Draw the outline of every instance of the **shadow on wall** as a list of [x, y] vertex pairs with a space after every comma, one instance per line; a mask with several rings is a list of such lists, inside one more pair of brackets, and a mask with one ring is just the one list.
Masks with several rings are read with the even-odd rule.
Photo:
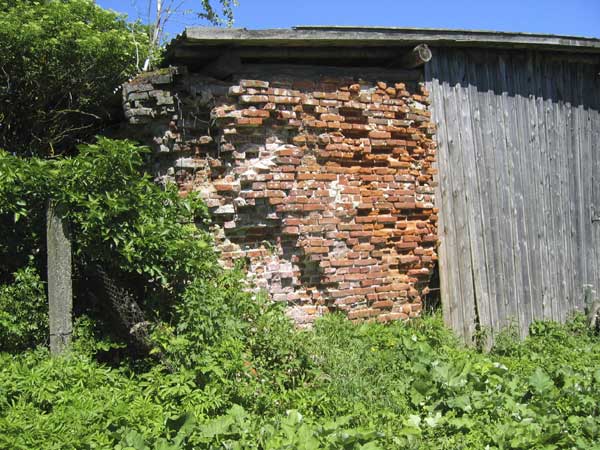
[[436, 79], [451, 86], [471, 86], [481, 92], [492, 92], [498, 95], [533, 97], [556, 103], [566, 103], [596, 110], [600, 109], [600, 56], [545, 52], [519, 49], [509, 51], [473, 49], [440, 48], [433, 50], [434, 55], [431, 62], [426, 67], [426, 81]]
[[600, 228], [593, 219], [600, 204], [600, 162], [598, 145], [600, 133], [600, 78], [598, 74], [598, 57], [555, 52], [438, 49], [425, 71], [432, 91], [432, 111], [439, 128], [437, 161], [440, 169], [438, 199], [440, 205], [440, 270], [446, 321], [470, 343], [478, 329], [498, 330], [512, 323], [516, 324], [521, 335], [526, 336], [531, 321], [540, 319], [564, 321], [572, 312], [583, 309], [583, 285], [600, 285]]

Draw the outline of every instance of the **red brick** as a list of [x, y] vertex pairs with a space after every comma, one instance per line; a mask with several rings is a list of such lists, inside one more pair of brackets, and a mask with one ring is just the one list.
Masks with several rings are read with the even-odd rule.
[[295, 235], [299, 234], [299, 227], [295, 226], [287, 226], [282, 229], [282, 233], [285, 234], [291, 235]]
[[244, 88], [261, 88], [265, 89], [269, 87], [269, 82], [258, 80], [240, 80], [240, 86]]
[[390, 309], [394, 306], [394, 302], [390, 300], [383, 300], [381, 301], [377, 301], [373, 303], [372, 307], [376, 309]]
[[270, 112], [266, 110], [258, 109], [246, 109], [242, 111], [242, 115], [246, 117], [256, 117], [267, 118], [270, 116]]
[[240, 103], [250, 104], [253, 103], [266, 103], [269, 101], [269, 97], [265, 95], [241, 95], [239, 98]]
[[361, 309], [357, 310], [353, 310], [348, 313], [348, 318], [352, 320], [353, 319], [365, 318], [370, 316], [372, 315], [372, 311], [368, 309]]
[[341, 122], [345, 120], [346, 119], [342, 116], [334, 114], [321, 114], [320, 119], [321, 120], [327, 122]]
[[215, 189], [219, 192], [228, 192], [237, 190], [237, 186], [233, 184], [225, 183], [215, 183], [214, 185]]
[[[371, 84], [352, 83], [341, 75], [339, 79], [286, 81], [275, 76], [266, 80], [243, 80], [231, 89], [225, 103], [217, 97], [213, 115], [219, 118], [213, 136], [220, 136], [220, 155], [213, 147], [212, 137], [200, 150], [197, 142], [182, 142], [181, 146], [195, 153], [207, 163], [195, 171], [183, 172], [180, 192], [204, 191], [208, 182], [218, 191], [207, 194], [206, 202], [212, 208], [236, 203], [236, 219], [220, 224], [229, 230], [241, 226], [248, 227], [237, 242], [217, 242], [224, 264], [230, 268], [236, 258], [251, 258], [250, 269], [260, 286], [266, 287], [273, 299], [296, 303], [301, 314], [296, 319], [300, 324], [309, 323], [332, 303], [352, 320], [368, 320], [377, 315], [379, 321], [402, 320], [419, 314], [422, 307], [420, 300], [437, 257], [435, 245], [437, 241], [434, 168], [436, 148], [430, 112], [412, 109], [409, 97], [428, 105], [427, 95], [420, 85], [416, 92], [407, 92], [404, 83], [378, 82], [374, 92]], [[269, 277], [277, 272], [287, 284], [272, 283]], [[253, 169], [254, 159], [268, 163], [267, 168]], [[276, 250], [265, 248], [264, 240], [273, 243]], [[246, 179], [238, 186], [243, 173]]]
[[[387, 131], [378, 130], [374, 130], [369, 133], [369, 138], [381, 140], [382, 139], [387, 139], [391, 138], [391, 133]], [[387, 146], [387, 143], [383, 144]]]
[[259, 117], [243, 117], [238, 119], [237, 118], [236, 125], [238, 126], [242, 126], [257, 127], [263, 124], [263, 119]]

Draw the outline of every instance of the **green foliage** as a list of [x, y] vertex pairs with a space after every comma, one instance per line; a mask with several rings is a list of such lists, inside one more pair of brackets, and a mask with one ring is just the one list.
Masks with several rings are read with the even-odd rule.
[[148, 50], [148, 35], [145, 27], [127, 22], [124, 16], [102, 9], [91, 0], [43, 0], [37, 1], [15, 0], [0, 0], [0, 134], [0, 147], [17, 154], [46, 156], [72, 149], [73, 144], [88, 139], [109, 122], [120, 118], [120, 100], [114, 95], [119, 85], [138, 72]]
[[[353, 324], [338, 315], [327, 316], [310, 331], [296, 331], [278, 306], [248, 292], [241, 267], [231, 273], [219, 269], [208, 233], [206, 208], [194, 194], [182, 199], [173, 185], [161, 190], [143, 171], [145, 150], [129, 142], [99, 138], [96, 144], [81, 146], [77, 157], [46, 160], [36, 158], [22, 159], [0, 151], [0, 351], [0, 448], [159, 450], [210, 449], [492, 449], [600, 449], [600, 342], [578, 315], [565, 326], [545, 321], [532, 324], [529, 338], [520, 343], [508, 330], [497, 339], [497, 345], [489, 355], [461, 346], [436, 316], [386, 326], [374, 323]], [[95, 6], [91, 0], [48, 1], [0, 0], [0, 81], [0, 143], [19, 155], [46, 155], [87, 137], [109, 115], [108, 93], [136, 70], [135, 52], [148, 48], [148, 39], [141, 28]], [[84, 315], [77, 319], [72, 353], [51, 359], [44, 348], [30, 349], [46, 340], [46, 301], [42, 279], [45, 205], [50, 199], [65, 207], [73, 230], [76, 262], [82, 266], [95, 263], [140, 277], [145, 308], [153, 320], [152, 337], [160, 363], [102, 365], [95, 357], [121, 348], [122, 344], [108, 339], [97, 321]], [[208, 20], [218, 20], [209, 0], [202, 2]], [[231, 22], [231, 1], [223, 0], [225, 18]]]
[[[217, 302], [218, 295], [196, 286], [177, 313], [186, 327], [173, 326], [164, 348], [180, 345], [170, 339], [190, 340], [171, 351], [173, 371], [157, 366], [135, 373], [126, 366], [110, 369], [77, 352], [62, 359], [51, 359], [42, 351], [0, 356], [0, 448], [43, 448], [47, 449], [116, 448], [123, 450], [170, 449], [495, 449], [600, 449], [600, 342], [598, 337], [586, 331], [585, 324], [578, 316], [566, 326], [541, 321], [533, 326], [534, 333], [523, 342], [505, 340], [501, 350], [486, 354], [460, 346], [436, 317], [427, 317], [408, 324], [354, 324], [334, 315], [322, 319], [312, 331], [293, 331], [278, 312], [261, 303], [251, 306], [252, 297], [239, 294], [234, 301], [248, 304], [217, 306], [213, 324], [203, 327], [193, 319], [194, 311], [210, 319], [209, 309], [198, 305], [202, 296], [214, 296], [208, 303]], [[281, 356], [287, 351], [302, 369], [302, 378], [287, 370], [296, 366]], [[223, 286], [232, 290], [236, 283], [231, 277]], [[252, 364], [237, 366], [240, 355]], [[189, 350], [197, 356], [189, 359], [181, 353]], [[269, 339], [259, 340], [265, 331]], [[214, 327], [220, 321], [229, 325]]]
[[[29, 263], [41, 273], [45, 273], [45, 213], [47, 201], [51, 199], [64, 207], [72, 229], [74, 259], [81, 272], [97, 263], [109, 271], [116, 271], [136, 280], [141, 294], [141, 305], [149, 320], [168, 319], [175, 313], [173, 306], [181, 298], [190, 298], [191, 294], [185, 294], [187, 289], [194, 290], [197, 283], [205, 283], [204, 289], [225, 293], [235, 292], [237, 288], [221, 289], [218, 283], [224, 283], [206, 227], [207, 209], [195, 194], [181, 199], [175, 186], [159, 187], [143, 171], [145, 149], [130, 142], [99, 138], [97, 144], [81, 146], [79, 156], [48, 160], [16, 157], [0, 151], [0, 282], [12, 283], [13, 273]], [[18, 283], [4, 288], [0, 310], [2, 333], [12, 333], [13, 340], [7, 340], [1, 349], [14, 351], [27, 345], [32, 346], [43, 341], [40, 334], [46, 331], [38, 318], [47, 310], [43, 288], [39, 288], [39, 295], [33, 295]], [[76, 294], [75, 309], [93, 314], [86, 302], [83, 282]], [[35, 336], [24, 335], [25, 331], [36, 328], [40, 332]], [[107, 327], [101, 335], [103, 339], [113, 332]]]
[[196, 195], [180, 198], [176, 186], [158, 187], [143, 171], [145, 149], [130, 142], [98, 138], [97, 144], [79, 146], [80, 153], [77, 157], [49, 160], [33, 158], [22, 159], [0, 151], [0, 223], [5, 231], [0, 240], [0, 248], [7, 261], [6, 272], [12, 261], [22, 265], [25, 255], [40, 255], [43, 251], [43, 234], [45, 206], [49, 198], [65, 207], [72, 226], [75, 244], [76, 258], [87, 263], [96, 262], [125, 271], [142, 275], [149, 285], [166, 289], [181, 289], [187, 281], [196, 277], [210, 278], [218, 269], [208, 234], [200, 228], [206, 221], [206, 208]]
[[48, 338], [48, 325], [46, 296], [43, 284], [34, 267], [28, 266], [19, 270], [15, 273], [13, 282], [6, 285], [0, 285], [0, 351], [9, 351], [13, 352], [26, 349], [45, 342]]
[[[174, 327], [163, 322], [156, 326], [153, 335], [157, 351], [161, 351], [168, 367], [183, 369], [194, 386], [201, 386], [211, 399], [200, 401], [195, 410], [197, 414], [219, 414], [234, 403], [260, 411], [272, 410], [272, 394], [285, 392], [289, 389], [300, 385], [305, 377], [309, 363], [303, 345], [302, 336], [295, 332], [289, 319], [283, 315], [279, 306], [269, 302], [264, 296], [251, 295], [243, 289], [242, 272], [238, 269], [209, 280], [196, 279], [186, 288], [179, 302], [175, 306]], [[265, 386], [269, 386], [269, 395], [259, 395], [265, 391]]]
[[382, 449], [375, 443], [378, 433], [348, 426], [348, 418], [340, 418], [336, 420], [320, 422], [309, 417], [305, 417], [299, 412], [295, 410], [290, 410], [278, 417], [262, 423], [239, 406], [235, 405], [224, 415], [214, 418], [202, 424], [191, 434], [190, 443], [193, 448], [259, 449], [272, 450], [286, 449], [312, 450], [323, 449], [332, 450], [343, 449], [378, 450]]
[[[120, 347], [101, 334], [92, 318], [78, 319], [74, 351], [66, 358], [52, 359], [42, 350], [0, 355], [0, 448], [243, 449], [471, 449], [599, 449], [600, 429], [600, 342], [579, 315], [566, 325], [538, 321], [531, 326], [530, 337], [521, 343], [507, 331], [489, 355], [461, 346], [436, 316], [386, 326], [375, 323], [354, 324], [334, 314], [324, 318], [310, 331], [296, 331], [278, 306], [246, 291], [242, 267], [230, 272], [220, 270], [206, 229], [206, 209], [194, 195], [181, 199], [174, 188], [159, 189], [143, 172], [144, 150], [129, 142], [99, 139], [96, 145], [82, 146], [78, 157], [45, 161], [0, 154], [0, 219], [6, 227], [0, 239], [2, 251], [31, 257], [39, 266], [45, 201], [50, 198], [66, 206], [73, 226], [77, 261], [87, 263], [99, 261], [126, 272], [139, 274], [144, 283], [147, 312], [153, 314], [152, 338], [161, 363], [100, 365], [93, 357]], [[1, 332], [7, 335], [7, 351], [40, 342], [26, 317], [40, 316], [44, 290], [33, 268], [9, 271], [3, 264], [3, 281], [14, 283], [0, 289]], [[15, 236], [24, 239], [15, 246]]]
[[52, 182], [58, 189], [54, 198], [58, 202], [66, 205], [75, 228], [78, 252], [90, 258], [99, 259], [105, 263], [112, 262], [125, 271], [134, 271], [165, 288], [180, 287], [190, 279], [199, 276], [209, 278], [217, 269], [215, 257], [208, 234], [196, 225], [205, 225], [207, 218], [207, 210], [198, 196], [192, 194], [185, 198], [180, 198], [176, 185], [169, 185], [164, 189], [159, 188], [143, 170], [143, 156], [145, 149], [134, 145], [130, 142], [99, 138], [97, 144], [81, 146], [79, 156], [59, 161], [57, 167], [59, 180]]
[[232, 26], [234, 21], [233, 8], [238, 5], [238, 0], [219, 0], [220, 8], [221, 11], [214, 7], [212, 0], [201, 0], [202, 12], [197, 13], [199, 17], [207, 20], [216, 25], [223, 25]]

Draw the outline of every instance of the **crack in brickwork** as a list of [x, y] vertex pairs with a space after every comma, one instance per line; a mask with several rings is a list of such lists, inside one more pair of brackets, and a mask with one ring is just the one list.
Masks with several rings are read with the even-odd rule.
[[421, 83], [352, 80], [341, 77], [293, 80], [274, 77], [225, 83], [184, 73], [177, 81], [175, 69], [169, 81], [162, 73], [162, 88], [147, 79], [130, 83], [124, 88], [125, 110], [131, 124], [145, 125], [146, 135], [152, 135], [158, 153], [173, 155], [171, 168], [164, 171], [165, 162], [156, 168], [164, 177], [178, 181], [181, 192], [199, 191], [210, 209], [215, 223], [214, 235], [224, 266], [231, 266], [240, 258], [247, 261], [248, 273], [257, 288], [266, 290], [274, 301], [288, 302], [290, 315], [300, 324], [308, 324], [328, 310], [344, 311], [352, 321], [373, 318], [384, 321], [418, 316], [437, 255], [437, 210], [434, 206], [435, 145], [427, 92]]

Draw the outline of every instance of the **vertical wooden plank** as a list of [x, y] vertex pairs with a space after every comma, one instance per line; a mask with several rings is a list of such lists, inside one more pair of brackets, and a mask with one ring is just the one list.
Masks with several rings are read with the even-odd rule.
[[438, 230], [438, 267], [440, 282], [440, 295], [444, 320], [447, 326], [453, 329], [455, 325], [450, 312], [456, 299], [451, 293], [451, 278], [453, 267], [448, 263], [445, 249], [447, 240], [445, 218], [447, 209], [444, 205], [445, 193], [445, 181], [448, 171], [445, 162], [446, 157], [445, 150], [445, 118], [440, 97], [441, 86], [440, 85], [438, 63], [440, 56], [432, 59], [430, 63], [425, 66], [425, 77], [431, 98], [432, 121], [436, 126], [436, 159], [434, 167], [437, 171], [437, 182], [435, 192], [435, 202], [439, 210], [437, 226]]
[[539, 266], [541, 273], [541, 295], [539, 300], [541, 312], [540, 319], [549, 319], [552, 315], [551, 302], [553, 277], [551, 272], [553, 268], [550, 263], [551, 259], [550, 242], [552, 231], [552, 224], [549, 219], [551, 206], [550, 201], [548, 139], [548, 129], [546, 121], [546, 110], [547, 102], [544, 89], [545, 81], [543, 61], [539, 53], [536, 58], [534, 82], [536, 95], [536, 114], [539, 142], [539, 151], [538, 168], [540, 175], [540, 181], [538, 187], [539, 196], [538, 201], [541, 206], [539, 221], [540, 226], [538, 231], [541, 249], [541, 258]]
[[526, 71], [526, 60], [512, 58], [512, 78], [511, 83], [514, 94], [514, 106], [511, 118], [511, 130], [514, 135], [516, 152], [512, 156], [514, 163], [514, 197], [516, 216], [516, 223], [517, 249], [515, 255], [515, 265], [518, 269], [516, 276], [519, 292], [517, 297], [521, 328], [521, 334], [523, 338], [528, 332], [528, 327], [532, 320], [531, 293], [530, 256], [531, 249], [527, 223], [529, 214], [529, 205], [533, 200], [530, 195], [529, 185], [530, 175], [526, 170], [526, 160], [531, 158], [528, 146], [526, 109], [528, 101], [526, 85], [524, 78]]
[[567, 287], [567, 280], [570, 276], [566, 272], [568, 261], [567, 255], [568, 247], [566, 220], [565, 197], [565, 155], [568, 150], [566, 144], [566, 128], [562, 111], [564, 107], [564, 100], [563, 96], [564, 90], [561, 73], [562, 68], [560, 62], [553, 62], [548, 80], [552, 89], [552, 111], [554, 122], [553, 130], [555, 138], [555, 146], [552, 150], [554, 157], [554, 183], [553, 194], [554, 220], [556, 233], [554, 242], [558, 277], [556, 281], [558, 289], [555, 299], [555, 313], [553, 320], [562, 321], [566, 318], [566, 311], [569, 293]]
[[[586, 121], [587, 115], [582, 103], [583, 75], [581, 64], [572, 64], [567, 67], [570, 78], [569, 83], [571, 106], [570, 118], [572, 159], [569, 171], [569, 183], [571, 211], [571, 251], [575, 272], [572, 278], [571, 293], [571, 305], [567, 315], [570, 316], [573, 311], [577, 310], [583, 296], [583, 285], [586, 284], [587, 262], [583, 239], [585, 226], [583, 216], [585, 197], [583, 185], [583, 177], [582, 160], [585, 151], [587, 130], [586, 129]], [[576, 127], [573, 118], [576, 113], [580, 124]], [[582, 134], [577, 134], [579, 129]]]
[[483, 228], [481, 198], [478, 172], [482, 161], [480, 141], [479, 109], [477, 99], [477, 88], [472, 84], [477, 80], [471, 80], [470, 76], [473, 60], [466, 53], [462, 65], [465, 69], [463, 74], [464, 84], [462, 88], [458, 93], [458, 102], [461, 112], [459, 119], [460, 132], [463, 151], [463, 172], [465, 176], [467, 221], [471, 253], [470, 255], [472, 280], [474, 292], [473, 302], [476, 308], [476, 323], [480, 326], [488, 326], [490, 322], [490, 315], [487, 278], [485, 268]]
[[600, 292], [600, 221], [593, 221], [597, 218], [600, 218], [600, 78], [593, 76], [589, 76], [592, 89], [586, 92], [586, 98], [590, 99], [591, 107], [589, 111], [591, 118], [590, 124], [591, 130], [591, 141], [590, 156], [592, 168], [589, 181], [590, 185], [590, 201], [589, 208], [586, 215], [590, 223], [591, 233], [591, 242], [592, 250], [590, 254], [591, 265], [590, 269], [591, 277], [595, 286], [596, 290]]
[[571, 255], [574, 271], [570, 288], [572, 299], [569, 312], [575, 310], [582, 304], [583, 294], [583, 286], [586, 282], [587, 265], [584, 235], [585, 225], [584, 221], [585, 199], [583, 184], [583, 171], [581, 161], [585, 151], [585, 131], [586, 112], [583, 106], [583, 99], [581, 95], [583, 84], [582, 68], [578, 63], [565, 68], [565, 82], [570, 101], [567, 116], [570, 146], [569, 153], [569, 190], [570, 198], [569, 203], [570, 209]]
[[[470, 97], [476, 96], [475, 101], [476, 120], [473, 124], [476, 133], [478, 181], [480, 193], [482, 229], [484, 250], [484, 263], [485, 277], [487, 281], [488, 294], [487, 299], [489, 303], [489, 323], [485, 324], [490, 334], [491, 344], [494, 340], [495, 327], [498, 322], [498, 311], [497, 302], [498, 294], [496, 261], [497, 255], [496, 249], [498, 245], [497, 228], [496, 202], [495, 197], [494, 170], [492, 165], [494, 146], [493, 129], [490, 125], [490, 97], [494, 94], [488, 82], [487, 65], [486, 61], [471, 65], [470, 79], [475, 80], [476, 86], [471, 86]], [[485, 59], [489, 59], [488, 53]]]
[[509, 156], [511, 163], [512, 170], [511, 174], [512, 198], [514, 214], [513, 233], [515, 237], [513, 251], [513, 255], [515, 267], [515, 282], [517, 291], [515, 297], [516, 309], [519, 319], [519, 330], [522, 337], [527, 333], [527, 320], [525, 308], [523, 304], [525, 295], [525, 288], [523, 284], [523, 257], [526, 253], [523, 220], [523, 205], [524, 199], [523, 178], [520, 155], [523, 151], [523, 145], [520, 138], [520, 124], [521, 94], [518, 82], [521, 69], [520, 64], [520, 58], [514, 55], [507, 59], [508, 75], [507, 84], [509, 92], [509, 123], [508, 130], [513, 147]]
[[585, 216], [589, 221], [589, 236], [591, 236], [591, 245], [588, 246], [588, 281], [595, 286], [598, 291], [600, 288], [600, 236], [599, 223], [593, 221], [600, 208], [600, 142], [600, 95], [597, 90], [600, 90], [600, 80], [596, 79], [588, 80], [588, 88], [585, 92], [592, 98], [593, 107], [588, 110], [590, 122], [590, 142], [589, 155], [590, 159], [589, 163], [590, 169], [586, 177], [586, 182], [585, 189], [588, 193], [588, 207]]
[[[555, 105], [557, 120], [557, 131], [559, 147], [556, 152], [557, 156], [558, 198], [557, 218], [560, 228], [557, 245], [558, 249], [557, 253], [560, 257], [562, 262], [561, 272], [563, 289], [562, 297], [558, 298], [559, 315], [557, 320], [561, 321], [565, 320], [568, 311], [571, 298], [571, 288], [574, 268], [571, 257], [571, 239], [569, 194], [568, 183], [569, 157], [572, 151], [568, 119], [571, 109], [568, 100], [568, 87], [565, 79], [566, 71], [563, 63], [556, 63], [552, 76], [556, 84], [557, 98]], [[571, 268], [569, 274], [566, 270], [567, 266]]]
[[[579, 234], [578, 238], [579, 242], [578, 249], [580, 253], [581, 265], [584, 272], [580, 282], [583, 286], [590, 284], [598, 289], [595, 278], [599, 267], [597, 263], [600, 242], [594, 240], [594, 224], [591, 219], [594, 206], [594, 175], [600, 156], [598, 152], [597, 142], [600, 137], [595, 131], [599, 124], [598, 111], [600, 102], [595, 101], [596, 92], [594, 88], [595, 72], [591, 66], [581, 64], [578, 68], [577, 102], [574, 106], [581, 111], [582, 132], [578, 147], [578, 194], [580, 198], [578, 213]], [[584, 306], [583, 292], [575, 292], [577, 310], [582, 311]]]
[[[566, 313], [569, 317], [576, 308], [583, 291], [586, 270], [582, 237], [583, 226], [580, 213], [583, 209], [583, 193], [581, 175], [581, 162], [582, 146], [585, 139], [584, 136], [577, 136], [573, 120], [573, 110], [578, 109], [581, 100], [580, 95], [583, 80], [581, 76], [579, 64], [565, 66], [565, 82], [569, 98], [569, 109], [567, 113], [567, 124], [571, 149], [568, 156], [567, 187], [568, 187], [570, 212], [569, 217], [570, 239], [570, 256], [575, 272], [571, 278], [570, 293], [570, 310]], [[585, 110], [581, 109], [580, 113], [581, 127], [582, 132], [585, 132]]]
[[[559, 232], [555, 216], [557, 184], [556, 179], [557, 168], [556, 159], [557, 137], [555, 115], [553, 109], [554, 105], [552, 100], [555, 96], [551, 78], [547, 76], [542, 77], [542, 84], [544, 104], [544, 116], [543, 118], [546, 129], [547, 148], [545, 147], [547, 168], [546, 179], [548, 206], [545, 213], [545, 218], [548, 222], [549, 226], [547, 237], [549, 254], [548, 264], [550, 269], [549, 296], [548, 302], [549, 306], [549, 319], [553, 319], [558, 316], [556, 300], [559, 296], [560, 270], [558, 266], [557, 245], [557, 233]], [[543, 61], [545, 75], [552, 72], [552, 65], [547, 61]]]
[[[594, 201], [593, 196], [593, 176], [595, 164], [600, 157], [599, 153], [594, 153], [594, 144], [600, 136], [594, 136], [594, 119], [597, 120], [598, 106], [594, 101], [594, 73], [587, 67], [583, 77], [583, 85], [579, 94], [579, 100], [584, 106], [585, 116], [585, 144], [580, 148], [579, 159], [580, 182], [579, 187], [581, 199], [581, 206], [578, 212], [580, 225], [579, 235], [585, 273], [583, 279], [584, 284], [596, 284], [594, 279], [596, 268], [595, 262], [596, 256], [596, 251], [593, 240], [593, 224], [590, 218]], [[583, 297], [580, 297], [579, 308], [583, 308]], [[586, 98], [588, 107], [585, 107]]]
[[564, 128], [564, 153], [562, 157], [562, 170], [561, 177], [564, 177], [562, 188], [562, 199], [565, 236], [564, 237], [564, 252], [567, 267], [573, 268], [566, 278], [566, 297], [563, 302], [564, 316], [568, 315], [572, 309], [575, 287], [578, 283], [577, 278], [581, 275], [580, 260], [576, 257], [577, 247], [577, 216], [576, 212], [578, 199], [576, 186], [577, 178], [575, 155], [578, 151], [578, 141], [577, 128], [575, 120], [577, 109], [576, 102], [573, 97], [573, 88], [577, 83], [576, 78], [572, 79], [571, 74], [573, 67], [569, 64], [563, 64], [557, 75], [560, 77], [559, 89], [563, 92], [564, 98], [563, 102], [559, 104], [562, 124]]
[[584, 213], [585, 221], [588, 227], [586, 232], [587, 236], [591, 236], [591, 246], [586, 242], [588, 250], [588, 279], [590, 283], [594, 285], [597, 291], [600, 291], [600, 222], [593, 222], [593, 218], [600, 216], [600, 91], [600, 78], [588, 73], [587, 82], [587, 88], [584, 92], [585, 98], [588, 98], [591, 104], [588, 110], [590, 130], [590, 143], [587, 155], [585, 167], [589, 167], [585, 180], [585, 189], [588, 193], [586, 205], [587, 207]]
[[494, 302], [496, 313], [496, 321], [492, 329], [497, 330], [506, 325], [506, 310], [505, 301], [508, 296], [505, 273], [502, 258], [502, 250], [503, 242], [501, 222], [507, 220], [502, 215], [500, 204], [499, 170], [498, 161], [501, 161], [500, 154], [502, 150], [503, 138], [501, 134], [501, 127], [498, 127], [499, 115], [497, 97], [498, 84], [496, 78], [498, 67], [497, 57], [492, 55], [482, 69], [482, 80], [488, 88], [485, 94], [482, 109], [486, 119], [482, 124], [487, 131], [484, 135], [485, 143], [487, 150], [484, 156], [489, 175], [486, 186], [489, 193], [490, 203], [489, 214], [491, 242], [489, 249], [493, 263], [493, 272], [489, 277], [493, 276], [496, 292]]
[[512, 180], [514, 169], [511, 154], [516, 151], [513, 138], [510, 131], [511, 124], [509, 115], [511, 111], [511, 102], [509, 102], [506, 59], [504, 55], [499, 55], [498, 64], [497, 82], [502, 94], [497, 96], [499, 116], [497, 123], [501, 151], [497, 154], [497, 166], [499, 175], [498, 184], [501, 202], [500, 206], [503, 220], [499, 222], [501, 229], [503, 267], [506, 283], [507, 294], [504, 300], [506, 315], [504, 325], [513, 323], [520, 329], [518, 301], [519, 289], [517, 289], [515, 259], [516, 237], [515, 226], [514, 191]]
[[552, 222], [553, 230], [549, 244], [551, 251], [551, 263], [554, 270], [554, 280], [553, 285], [554, 291], [551, 299], [552, 307], [552, 315], [551, 319], [556, 321], [559, 316], [561, 308], [559, 298], [563, 298], [562, 279], [562, 268], [560, 267], [561, 251], [559, 244], [561, 237], [561, 230], [559, 218], [560, 209], [560, 187], [558, 154], [558, 150], [560, 146], [558, 116], [557, 111], [557, 93], [555, 81], [551, 75], [554, 70], [554, 66], [552, 62], [548, 61], [546, 63], [547, 69], [545, 82], [547, 91], [546, 99], [547, 103], [546, 119], [548, 122], [548, 131], [550, 138], [550, 144], [548, 149], [550, 166], [549, 175], [550, 196], [551, 204], [550, 219]]
[[561, 215], [563, 220], [564, 238], [563, 244], [564, 248], [563, 253], [565, 260], [565, 268], [571, 268], [571, 270], [565, 269], [565, 297], [562, 302], [563, 310], [560, 320], [566, 320], [575, 307], [575, 296], [576, 286], [580, 284], [581, 271], [580, 259], [576, 257], [577, 250], [576, 221], [576, 210], [578, 202], [577, 191], [575, 187], [576, 178], [575, 155], [578, 151], [578, 145], [580, 137], [578, 130], [581, 124], [576, 127], [573, 121], [574, 113], [578, 110], [572, 98], [573, 90], [573, 85], [578, 83], [576, 76], [571, 77], [572, 70], [577, 71], [577, 65], [564, 62], [556, 73], [559, 80], [559, 89], [564, 95], [563, 101], [559, 103], [563, 138], [564, 151], [560, 153], [561, 159], [561, 191], [563, 212]]
[[589, 267], [590, 275], [590, 284], [594, 285], [596, 291], [600, 291], [600, 222], [596, 219], [600, 217], [600, 158], [597, 156], [600, 155], [600, 112], [595, 112], [592, 116], [592, 122], [593, 126], [592, 135], [592, 141], [593, 145], [591, 150], [593, 155], [595, 155], [592, 159], [593, 162], [592, 171], [589, 181], [591, 188], [590, 204], [585, 218], [591, 223], [591, 240], [589, 253], [591, 262]]
[[466, 106], [461, 104], [460, 95], [464, 63], [464, 54], [453, 51], [453, 57], [449, 58], [448, 67], [451, 84], [445, 103], [446, 112], [452, 119], [447, 125], [449, 140], [449, 163], [457, 170], [453, 171], [453, 191], [454, 225], [456, 233], [457, 249], [457, 260], [459, 267], [459, 273], [460, 287], [463, 298], [462, 312], [463, 320], [463, 335], [469, 344], [472, 340], [475, 329], [475, 312], [473, 279], [472, 274], [473, 269], [471, 261], [471, 244], [469, 236], [468, 221], [469, 211], [467, 205], [467, 189], [463, 169], [465, 163], [464, 148], [461, 133], [461, 125]]
[[542, 211], [542, 204], [539, 200], [541, 195], [539, 189], [541, 174], [539, 167], [540, 153], [539, 149], [540, 143], [537, 119], [534, 64], [535, 66], [535, 54], [531, 51], [523, 68], [522, 88], [524, 92], [524, 107], [522, 111], [522, 137], [526, 149], [522, 159], [524, 175], [524, 182], [526, 186], [526, 206], [525, 215], [528, 246], [529, 250], [527, 263], [529, 279], [529, 308], [532, 321], [542, 317], [541, 308], [542, 270], [540, 263], [542, 258], [541, 251], [539, 217]]
[[428, 68], [431, 81], [432, 107], [432, 115], [438, 126], [437, 133], [437, 142], [438, 184], [436, 194], [436, 201], [440, 210], [439, 215], [438, 232], [440, 243], [438, 250], [441, 297], [445, 323], [462, 336], [462, 294], [458, 280], [459, 270], [456, 258], [456, 250], [454, 222], [453, 191], [452, 183], [453, 177], [453, 168], [449, 163], [449, 151], [447, 123], [449, 119], [446, 115], [444, 96], [449, 87], [442, 63], [444, 59], [444, 54], [435, 55]]
[[503, 225], [507, 227], [511, 239], [510, 244], [510, 262], [512, 269], [511, 277], [513, 289], [513, 298], [508, 300], [511, 308], [511, 316], [514, 320], [522, 337], [524, 333], [524, 318], [521, 311], [521, 302], [523, 291], [521, 284], [521, 274], [518, 223], [518, 205], [522, 198], [522, 194], [518, 185], [519, 179], [517, 156], [519, 151], [517, 138], [515, 112], [517, 107], [515, 90], [513, 85], [515, 76], [511, 58], [507, 55], [501, 55], [501, 71], [502, 99], [504, 122], [504, 132], [507, 145], [507, 151], [505, 155], [505, 162], [507, 170], [505, 182], [507, 187], [509, 220]]
[[538, 93], [536, 87], [536, 79], [537, 55], [532, 52], [527, 59], [524, 87], [528, 95], [523, 113], [526, 153], [523, 163], [527, 187], [526, 207], [527, 227], [527, 238], [529, 245], [529, 256], [528, 261], [529, 275], [531, 320], [535, 320], [543, 318], [542, 303], [542, 294], [544, 282], [543, 277], [544, 270], [543, 263], [544, 259], [543, 252], [545, 245], [542, 241], [543, 231], [543, 207], [544, 203], [540, 200], [545, 193], [540, 188], [543, 182], [543, 174], [540, 168], [541, 154], [541, 134], [543, 130], [538, 121], [538, 113], [537, 109]]
[[57, 355], [62, 353], [69, 348], [72, 335], [72, 302], [71, 251], [70, 232], [65, 216], [65, 211], [63, 207], [49, 201], [47, 212], [47, 255], [48, 277], [49, 318], [50, 340], [50, 349], [52, 354]]
[[476, 195], [473, 205], [472, 224], [473, 235], [472, 242], [476, 247], [472, 258], [476, 271], [474, 270], [477, 307], [479, 314], [479, 324], [488, 334], [485, 346], [489, 347], [493, 342], [493, 326], [496, 322], [497, 311], [495, 305], [495, 284], [490, 273], [493, 263], [488, 247], [490, 243], [489, 231], [490, 227], [489, 214], [489, 191], [486, 184], [490, 176], [486, 162], [486, 154], [488, 150], [484, 143], [484, 120], [486, 116], [481, 105], [481, 100], [485, 96], [479, 91], [485, 88], [482, 84], [476, 62], [471, 60], [467, 66], [468, 80], [468, 97], [471, 114], [470, 120], [472, 129], [473, 154], [471, 167], [464, 167], [472, 171], [473, 189]]

